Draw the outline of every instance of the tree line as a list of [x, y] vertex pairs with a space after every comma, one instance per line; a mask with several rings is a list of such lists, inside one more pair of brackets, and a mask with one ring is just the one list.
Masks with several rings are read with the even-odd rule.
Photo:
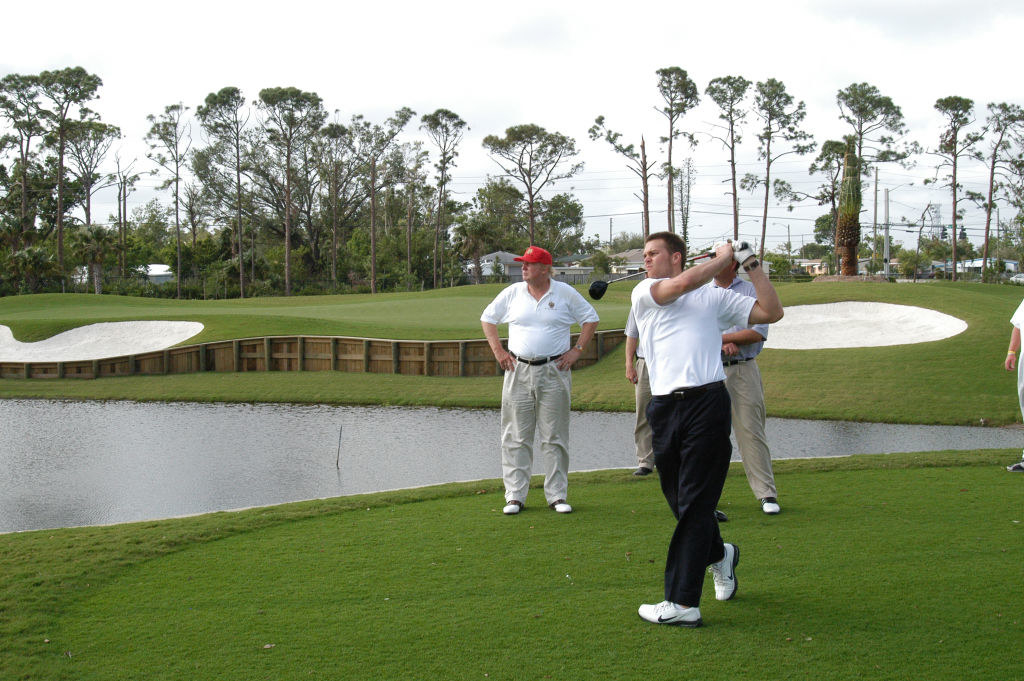
[[[421, 115], [404, 106], [381, 122], [329, 112], [318, 94], [291, 87], [264, 88], [251, 100], [236, 87], [224, 87], [193, 106], [179, 101], [148, 117], [147, 158], [156, 171], [142, 171], [140, 159], [110, 155], [122, 132], [90, 108], [102, 85], [100, 77], [77, 66], [29, 75], [9, 74], [0, 79], [0, 115], [7, 129], [0, 142], [0, 294], [63, 289], [76, 269], [87, 269], [94, 289], [139, 293], [141, 269], [150, 263], [168, 262], [177, 276], [162, 294], [195, 297], [217, 291], [229, 296], [435, 288], [484, 279], [480, 257], [495, 250], [520, 251], [536, 241], [558, 256], [590, 252], [601, 267], [611, 246], [584, 239], [583, 205], [570, 193], [551, 193], [552, 185], [581, 171], [580, 151], [572, 137], [529, 123], [483, 137], [483, 146], [499, 170], [469, 201], [454, 200], [450, 189], [467, 123], [457, 113], [443, 108]], [[947, 122], [939, 140], [929, 147], [911, 141], [900, 107], [870, 84], [856, 83], [836, 93], [840, 118], [849, 130], [843, 138], [818, 143], [804, 124], [807, 109], [776, 78], [754, 83], [738, 75], [711, 79], [702, 94], [717, 106], [719, 122], [709, 132], [688, 129], [685, 116], [702, 101], [701, 88], [678, 66], [656, 71], [658, 109], [667, 126], [657, 140], [666, 153], [660, 164], [648, 151], [643, 134], [614, 131], [604, 116], [597, 116], [588, 137], [609, 144], [639, 181], [644, 234], [649, 233], [651, 184], [665, 182], [668, 229], [688, 237], [691, 193], [697, 177], [690, 158], [679, 161], [679, 145], [694, 145], [702, 137], [721, 145], [729, 168], [734, 237], [738, 239], [740, 191], [760, 196], [762, 259], [771, 197], [788, 205], [810, 200], [828, 209], [815, 229], [817, 245], [842, 256], [845, 272], [861, 252], [860, 183], [881, 163], [911, 164], [924, 153], [935, 160], [931, 181], [949, 189], [953, 210], [949, 246], [954, 263], [974, 248], [957, 227], [966, 201], [980, 205], [987, 213], [983, 257], [989, 259], [991, 215], [1000, 204], [1021, 213], [1022, 198], [1024, 115], [1017, 104], [990, 104], [985, 121], [977, 121], [971, 99], [945, 96], [934, 104]], [[803, 192], [772, 173], [774, 164], [789, 155], [807, 157], [818, 188]], [[761, 172], [738, 175], [736, 154], [746, 134], [755, 133]], [[117, 191], [117, 212], [97, 222], [92, 213], [92, 197], [107, 187]], [[143, 177], [157, 175], [165, 200], [131, 205]], [[964, 187], [961, 170], [966, 162], [984, 162], [989, 170], [987, 187]], [[415, 130], [426, 140], [410, 141]]]

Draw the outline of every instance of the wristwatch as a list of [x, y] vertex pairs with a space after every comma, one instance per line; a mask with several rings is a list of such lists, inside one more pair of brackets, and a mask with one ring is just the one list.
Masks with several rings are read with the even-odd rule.
[[577, 344], [573, 347], [577, 350], [581, 352], [583, 352], [583, 347], [579, 344]]
[[744, 271], [748, 272], [755, 269], [759, 266], [759, 262], [755, 259], [748, 264], [744, 264]]

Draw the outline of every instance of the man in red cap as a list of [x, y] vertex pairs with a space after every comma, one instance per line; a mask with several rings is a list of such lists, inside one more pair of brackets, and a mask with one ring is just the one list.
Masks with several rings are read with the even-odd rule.
[[[545, 454], [545, 497], [549, 507], [560, 513], [569, 513], [573, 509], [567, 502], [569, 419], [571, 399], [571, 368], [593, 336], [598, 322], [597, 312], [571, 285], [551, 279], [552, 257], [546, 249], [531, 245], [517, 261], [522, 263], [522, 281], [506, 287], [482, 313], [481, 322], [485, 336], [497, 361], [504, 371], [501, 414], [502, 464], [506, 503], [503, 512], [509, 516], [522, 510], [529, 488], [535, 431], [539, 431], [541, 452]], [[508, 323], [508, 350], [502, 346], [497, 325]], [[573, 323], [581, 326], [581, 332], [577, 344], [571, 347], [570, 332]]]

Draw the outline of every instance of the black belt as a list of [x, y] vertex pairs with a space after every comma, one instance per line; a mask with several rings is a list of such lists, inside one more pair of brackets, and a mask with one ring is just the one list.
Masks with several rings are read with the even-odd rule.
[[725, 387], [724, 381], [719, 381], [690, 388], [677, 389], [672, 391], [668, 396], [675, 399], [680, 400], [695, 396], [712, 390], [721, 389]]
[[521, 362], [533, 366], [538, 366], [546, 364], [559, 358], [561, 355], [551, 356], [546, 358], [530, 359], [518, 357], [513, 353], [509, 353], [517, 362]]
[[755, 358], [746, 358], [744, 359], [739, 359], [723, 360], [723, 366], [726, 367], [731, 366], [749, 361]]

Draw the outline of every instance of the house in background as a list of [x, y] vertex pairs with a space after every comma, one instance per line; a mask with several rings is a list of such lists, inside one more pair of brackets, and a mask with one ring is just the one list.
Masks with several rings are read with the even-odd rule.
[[[521, 263], [514, 261], [519, 254], [501, 251], [483, 255], [480, 260], [481, 266], [481, 275], [488, 281], [497, 274], [501, 274], [501, 281], [513, 283], [522, 281]], [[589, 282], [594, 267], [583, 266], [578, 263], [587, 256], [573, 255], [559, 258], [555, 262], [552, 269], [552, 279], [572, 284], [581, 284]], [[471, 278], [473, 263], [469, 260], [464, 267]]]
[[[519, 265], [513, 260], [519, 255], [504, 251], [498, 251], [481, 256], [480, 260], [481, 272], [481, 276], [485, 278], [491, 277], [500, 272], [501, 275], [507, 277], [513, 270], [519, 270]], [[465, 267], [466, 272], [472, 277], [474, 264], [471, 260], [466, 262]], [[518, 280], [522, 280], [520, 275]]]
[[171, 270], [170, 266], [162, 264], [151, 264], [144, 266], [144, 274], [148, 281], [153, 284], [163, 284], [174, 280], [174, 274]]
[[802, 269], [808, 274], [814, 276], [821, 275], [829, 273], [829, 266], [826, 260], [820, 259], [794, 259], [794, 267]]
[[[980, 275], [982, 270], [983, 261], [982, 257], [969, 260], [962, 260], [957, 262], [958, 272], [974, 273]], [[1011, 275], [1020, 272], [1018, 260], [1003, 260], [1004, 266], [1004, 274]], [[988, 263], [989, 267], [995, 267], [997, 260], [989, 256]]]
[[621, 261], [622, 264], [614, 264], [610, 265], [611, 273], [618, 275], [634, 274], [644, 269], [643, 248], [638, 249], [632, 249], [609, 255], [609, 259], [613, 261]]

